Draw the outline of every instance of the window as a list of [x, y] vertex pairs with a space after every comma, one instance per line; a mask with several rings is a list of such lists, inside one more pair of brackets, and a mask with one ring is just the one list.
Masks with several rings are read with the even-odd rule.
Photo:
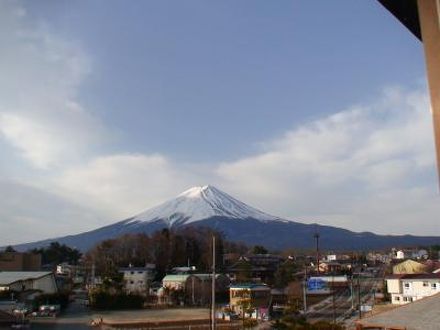
[[407, 297], [403, 297], [403, 301], [406, 302], [408, 301], [408, 298]]
[[437, 287], [437, 283], [431, 283], [431, 288], [435, 290]]
[[407, 289], [411, 288], [410, 287], [410, 283], [404, 283], [404, 287]]
[[400, 297], [398, 296], [396, 296], [395, 299], [395, 301], [400, 301]]
[[426, 281], [423, 282], [423, 287], [427, 287], [428, 286], [428, 282]]

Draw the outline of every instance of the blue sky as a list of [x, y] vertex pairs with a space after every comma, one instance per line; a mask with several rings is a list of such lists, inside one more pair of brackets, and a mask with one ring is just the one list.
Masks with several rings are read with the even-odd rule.
[[65, 2], [43, 1], [43, 4], [29, 2], [36, 16], [45, 21], [59, 36], [80, 42], [93, 64], [93, 70], [79, 88], [81, 103], [92, 109], [97, 116], [123, 134], [119, 151], [164, 152], [186, 161], [232, 159], [241, 155], [258, 141], [276, 136], [296, 124], [300, 124], [324, 114], [333, 113], [354, 102], [368, 101], [385, 85], [414, 82], [424, 77], [421, 45], [375, 1], [356, 2], [348, 1], [216, 1], [136, 1], [128, 4], [124, 1]]
[[[0, 56], [0, 67], [5, 74], [0, 80], [3, 89], [0, 100], [0, 190], [8, 193], [1, 207], [0, 238], [7, 244], [88, 230], [130, 216], [176, 195], [190, 186], [211, 183], [242, 200], [273, 214], [305, 222], [321, 222], [351, 229], [390, 233], [439, 234], [436, 224], [438, 202], [432, 136], [426, 88], [422, 44], [375, 1], [177, 1], [11, 1], [0, 4], [0, 41], [4, 50]], [[22, 223], [26, 229], [18, 229], [15, 223]]]

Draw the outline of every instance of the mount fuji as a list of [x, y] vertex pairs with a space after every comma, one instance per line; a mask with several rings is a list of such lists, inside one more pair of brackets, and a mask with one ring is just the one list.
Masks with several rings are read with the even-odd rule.
[[221, 217], [235, 219], [253, 219], [261, 221], [265, 221], [280, 220], [280, 219], [253, 208], [212, 186], [207, 185], [202, 187], [194, 187], [187, 190], [179, 195], [174, 199], [168, 201], [156, 207], [154, 207], [136, 216], [130, 220], [130, 223], [138, 223], [153, 222], [159, 220], [164, 221], [169, 227], [173, 227], [181, 225], [186, 225], [214, 217]]
[[305, 224], [269, 215], [238, 200], [211, 185], [190, 188], [175, 198], [128, 219], [84, 233], [14, 246], [18, 250], [25, 250], [47, 245], [55, 241], [85, 251], [101, 241], [129, 233], [144, 233], [149, 234], [165, 228], [177, 229], [189, 226], [202, 226], [211, 228], [223, 233], [226, 239], [234, 241], [239, 241], [252, 245], [263, 245], [271, 249], [296, 248], [312, 248], [314, 244], [314, 234], [319, 231], [322, 249], [358, 250], [399, 246], [440, 244], [440, 237], [418, 237], [409, 235], [399, 236], [389, 236], [378, 235], [368, 232], [358, 233], [335, 227], [312, 224]]

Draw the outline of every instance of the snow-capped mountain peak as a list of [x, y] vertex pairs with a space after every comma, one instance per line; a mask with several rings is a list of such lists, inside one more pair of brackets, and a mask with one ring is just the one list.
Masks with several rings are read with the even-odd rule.
[[214, 217], [222, 217], [240, 219], [248, 219], [250, 218], [262, 221], [281, 220], [277, 217], [272, 216], [247, 205], [218, 189], [210, 185], [193, 187], [185, 191], [172, 200], [167, 201], [160, 205], [152, 208], [136, 216], [130, 220], [130, 223], [137, 222], [153, 222], [159, 220], [163, 220], [170, 226], [177, 224], [186, 224], [203, 220]]
[[183, 192], [176, 197], [182, 197], [192, 198], [196, 198], [200, 197], [203, 192], [212, 189], [217, 189], [209, 185], [204, 185], [206, 186], [196, 186], [189, 189]]

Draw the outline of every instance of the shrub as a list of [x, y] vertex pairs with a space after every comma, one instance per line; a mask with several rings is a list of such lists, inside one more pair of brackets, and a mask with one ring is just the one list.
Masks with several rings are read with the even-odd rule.
[[128, 309], [139, 309], [143, 308], [144, 301], [144, 297], [140, 295], [120, 293], [112, 294], [101, 290], [90, 293], [90, 305], [93, 309], [102, 310]]
[[245, 319], [243, 322], [243, 327], [246, 328], [251, 328], [255, 327], [258, 323], [257, 320], [253, 319]]

